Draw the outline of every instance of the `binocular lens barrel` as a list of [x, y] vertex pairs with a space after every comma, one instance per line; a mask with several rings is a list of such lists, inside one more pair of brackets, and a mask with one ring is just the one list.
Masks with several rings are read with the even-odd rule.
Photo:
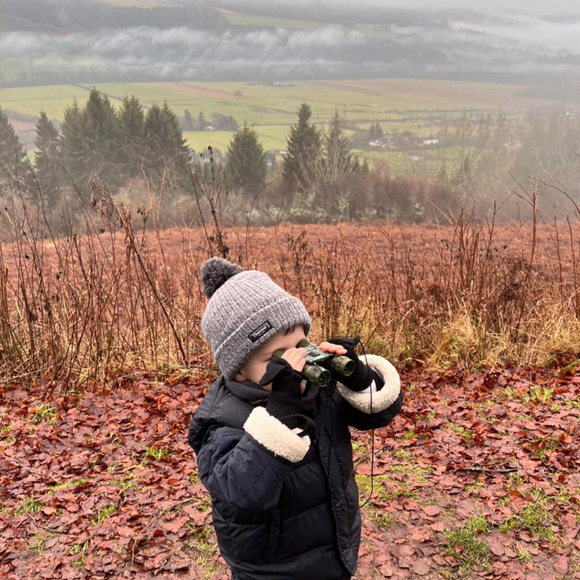
[[350, 376], [354, 372], [355, 368], [355, 361], [345, 356], [336, 356], [329, 360], [329, 365], [332, 371], [343, 376]]
[[312, 384], [317, 386], [322, 387], [326, 386], [331, 380], [331, 373], [326, 369], [317, 365], [310, 364], [306, 364], [302, 372], [303, 377]]
[[[321, 387], [328, 385], [332, 379], [331, 371], [336, 375], [345, 376], [349, 376], [355, 371], [355, 361], [346, 356], [342, 355], [335, 356], [328, 354], [326, 358], [322, 352], [315, 348], [324, 360], [318, 363], [310, 362], [306, 363], [301, 373], [304, 378], [312, 384]], [[279, 349], [274, 352], [274, 356], [280, 357], [285, 353], [284, 349]], [[307, 345], [311, 344], [306, 341], [302, 341]]]

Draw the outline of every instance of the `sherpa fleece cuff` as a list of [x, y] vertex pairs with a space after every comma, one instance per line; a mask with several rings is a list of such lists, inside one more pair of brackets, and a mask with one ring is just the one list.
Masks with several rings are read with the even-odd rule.
[[298, 432], [302, 431], [300, 428], [290, 429], [279, 420], [268, 413], [264, 407], [256, 407], [250, 414], [243, 427], [245, 431], [259, 443], [274, 454], [276, 456], [280, 456], [293, 463], [297, 463], [302, 460], [309, 450], [310, 444], [310, 438], [307, 436], [299, 436]]
[[339, 381], [337, 384], [338, 390], [345, 400], [351, 405], [361, 411], [368, 414], [377, 413], [386, 409], [398, 399], [400, 391], [400, 378], [398, 373], [394, 366], [387, 360], [382, 357], [375, 355], [362, 355], [358, 357], [362, 362], [370, 366], [380, 375], [384, 382], [384, 386], [378, 391], [372, 393], [372, 395], [368, 392], [356, 392], [349, 389]]

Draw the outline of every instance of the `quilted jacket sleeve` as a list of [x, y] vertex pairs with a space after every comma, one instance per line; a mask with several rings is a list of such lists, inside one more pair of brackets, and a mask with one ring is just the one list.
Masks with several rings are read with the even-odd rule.
[[394, 366], [384, 358], [376, 355], [367, 355], [358, 357], [377, 372], [383, 380], [384, 384], [380, 390], [373, 392], [369, 389], [361, 392], [352, 391], [339, 382], [337, 386], [342, 400], [340, 404], [341, 413], [349, 425], [361, 430], [367, 430], [387, 426], [401, 410], [403, 397], [400, 387], [400, 377]]
[[293, 464], [302, 460], [310, 446], [309, 436], [302, 437], [271, 415], [263, 407], [256, 407], [243, 425], [243, 430], [216, 425], [208, 431], [197, 453], [198, 466], [201, 480], [212, 496], [220, 499], [240, 509], [257, 510], [267, 510], [275, 508], [278, 503], [283, 480], [292, 469]]

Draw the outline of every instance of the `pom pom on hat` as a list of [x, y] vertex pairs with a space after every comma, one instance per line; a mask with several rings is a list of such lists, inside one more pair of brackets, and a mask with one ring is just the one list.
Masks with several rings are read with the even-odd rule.
[[241, 266], [234, 264], [223, 258], [217, 257], [213, 257], [205, 262], [202, 266], [200, 272], [200, 276], [204, 295], [209, 299], [228, 279], [244, 271]]

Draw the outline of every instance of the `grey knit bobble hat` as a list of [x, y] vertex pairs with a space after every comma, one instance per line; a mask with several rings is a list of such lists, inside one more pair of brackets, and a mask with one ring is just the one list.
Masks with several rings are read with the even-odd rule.
[[216, 363], [225, 378], [232, 379], [253, 353], [271, 338], [282, 331], [300, 324], [304, 326], [306, 335], [310, 331], [311, 319], [302, 302], [282, 289], [266, 273], [255, 270], [247, 270], [222, 258], [214, 257], [204, 263], [200, 272], [203, 292], [209, 300], [203, 316], [201, 326], [202, 332], [212, 349]]

